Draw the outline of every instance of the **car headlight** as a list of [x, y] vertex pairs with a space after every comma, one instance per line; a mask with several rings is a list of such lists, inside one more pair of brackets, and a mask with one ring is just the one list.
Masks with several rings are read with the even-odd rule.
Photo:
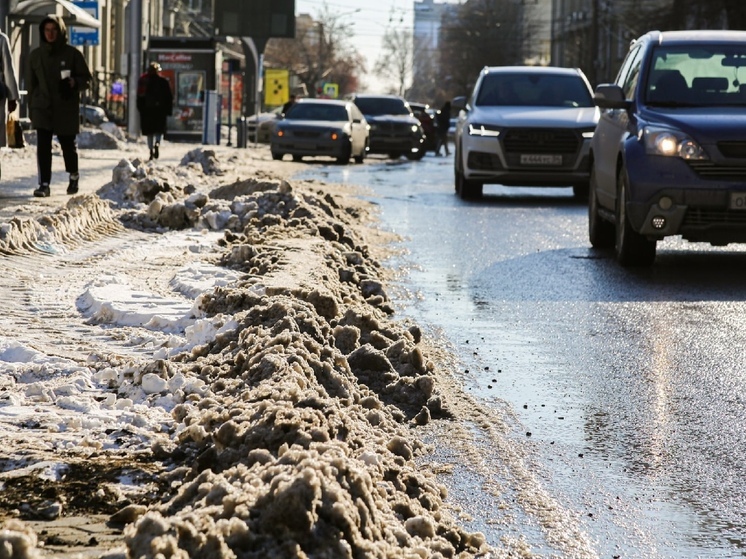
[[471, 136], [494, 137], [498, 137], [500, 134], [500, 130], [498, 127], [491, 125], [487, 125], [475, 123], [468, 123], [468, 134]]
[[647, 154], [680, 157], [686, 160], [705, 160], [709, 158], [703, 148], [693, 139], [688, 135], [676, 129], [653, 126], [648, 126], [643, 128], [642, 133]]
[[594, 128], [592, 128], [581, 130], [581, 135], [583, 139], [592, 139], [594, 135], [595, 130], [595, 126]]
[[414, 133], [418, 133], [420, 130], [420, 126], [418, 125], [412, 125], [411, 128], [411, 132]]

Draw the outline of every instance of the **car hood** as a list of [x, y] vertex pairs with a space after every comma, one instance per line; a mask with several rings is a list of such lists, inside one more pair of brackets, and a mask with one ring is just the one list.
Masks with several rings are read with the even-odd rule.
[[347, 123], [342, 121], [297, 120], [282, 120], [278, 122], [278, 128], [292, 128], [299, 129], [297, 128], [318, 129], [343, 129]]
[[641, 115], [646, 123], [667, 125], [678, 129], [694, 137], [701, 143], [713, 143], [723, 140], [739, 140], [746, 141], [746, 107], [701, 107], [696, 108], [644, 110]]
[[404, 124], [419, 124], [420, 122], [417, 118], [407, 115], [378, 115], [374, 116], [365, 114], [365, 118], [368, 124], [374, 124], [380, 122], [398, 122]]
[[468, 116], [469, 122], [502, 127], [544, 127], [548, 128], [557, 127], [593, 127], [597, 123], [599, 114], [598, 108], [594, 107], [573, 108], [553, 107], [536, 107], [508, 106], [506, 107], [477, 107], [471, 110]]

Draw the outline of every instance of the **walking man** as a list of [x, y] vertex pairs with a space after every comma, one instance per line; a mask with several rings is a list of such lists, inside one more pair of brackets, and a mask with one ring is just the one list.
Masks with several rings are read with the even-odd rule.
[[84, 57], [80, 51], [68, 44], [67, 31], [64, 21], [58, 16], [48, 16], [42, 20], [39, 26], [41, 44], [30, 53], [25, 84], [28, 90], [28, 104], [32, 126], [37, 132], [37, 159], [39, 186], [33, 193], [37, 197], [49, 197], [52, 171], [52, 139], [55, 134], [62, 149], [65, 169], [69, 173], [68, 194], [78, 193], [79, 171], [76, 137], [80, 129], [80, 91], [87, 89], [92, 77]]

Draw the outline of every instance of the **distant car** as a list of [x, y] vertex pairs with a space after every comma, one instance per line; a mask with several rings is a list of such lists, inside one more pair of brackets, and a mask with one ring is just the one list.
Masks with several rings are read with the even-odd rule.
[[391, 95], [355, 94], [351, 98], [363, 114], [370, 127], [370, 153], [380, 153], [387, 154], [390, 158], [395, 159], [405, 155], [409, 160], [420, 160], [425, 155], [424, 142], [424, 132], [419, 120], [414, 116], [408, 103], [402, 97]]
[[481, 197], [484, 184], [500, 184], [508, 186], [572, 186], [576, 197], [587, 196], [590, 171], [589, 150], [599, 112], [593, 103], [591, 86], [580, 69], [550, 67], [507, 66], [503, 67], [485, 67], [480, 74], [470, 97], [456, 97], [452, 103], [453, 108], [461, 111], [455, 134], [455, 149], [454, 168], [456, 192], [463, 198]]
[[247, 136], [247, 142], [269, 143], [272, 132], [278, 120], [281, 116], [282, 110], [282, 105], [270, 111], [252, 115], [246, 118]]
[[297, 101], [281, 119], [277, 121], [271, 136], [270, 149], [273, 159], [281, 160], [285, 154], [291, 154], [294, 161], [299, 161], [305, 156], [327, 156], [335, 158], [338, 164], [347, 164], [352, 156], [357, 163], [362, 163], [369, 147], [369, 127], [362, 113], [352, 101], [305, 98]]
[[100, 107], [91, 105], [81, 104], [80, 107], [80, 117], [82, 123], [97, 126], [108, 120], [105, 110]]
[[603, 110], [591, 147], [592, 171], [588, 210], [590, 243], [597, 248], [614, 248], [616, 260], [623, 266], [649, 266], [654, 262], [657, 241], [667, 236], [679, 235], [690, 242], [708, 242], [716, 246], [746, 240], [746, 31], [651, 31], [633, 42], [614, 84], [597, 85], [594, 101]]
[[437, 145], [436, 124], [435, 126], [434, 113], [435, 111], [430, 108], [429, 104], [409, 102], [410, 107], [415, 117], [420, 121], [424, 134], [424, 141], [423, 146], [426, 151], [435, 151]]

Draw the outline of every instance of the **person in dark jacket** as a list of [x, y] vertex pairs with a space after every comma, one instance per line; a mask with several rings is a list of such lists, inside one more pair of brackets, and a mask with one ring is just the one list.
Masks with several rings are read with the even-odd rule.
[[56, 135], [62, 149], [65, 168], [69, 175], [67, 194], [78, 193], [79, 173], [76, 137], [80, 129], [80, 92], [88, 88], [92, 76], [82, 53], [68, 44], [66, 25], [60, 16], [48, 16], [43, 19], [39, 26], [41, 44], [30, 53], [26, 76], [26, 84], [31, 125], [37, 132], [37, 159], [39, 186], [33, 193], [37, 197], [49, 197], [52, 169], [52, 138]]
[[436, 156], [440, 156], [441, 145], [444, 148], [446, 157], [450, 155], [448, 144], [448, 130], [450, 126], [451, 110], [451, 106], [450, 101], [446, 101], [440, 110], [435, 115], [437, 139], [435, 152]]
[[160, 143], [167, 127], [167, 118], [172, 114], [173, 106], [173, 94], [168, 80], [160, 75], [161, 67], [158, 62], [152, 62], [149, 66], [148, 71], [139, 78], [137, 92], [137, 108], [140, 114], [140, 125], [142, 133], [147, 136], [147, 142], [150, 152], [150, 160], [158, 159]]

